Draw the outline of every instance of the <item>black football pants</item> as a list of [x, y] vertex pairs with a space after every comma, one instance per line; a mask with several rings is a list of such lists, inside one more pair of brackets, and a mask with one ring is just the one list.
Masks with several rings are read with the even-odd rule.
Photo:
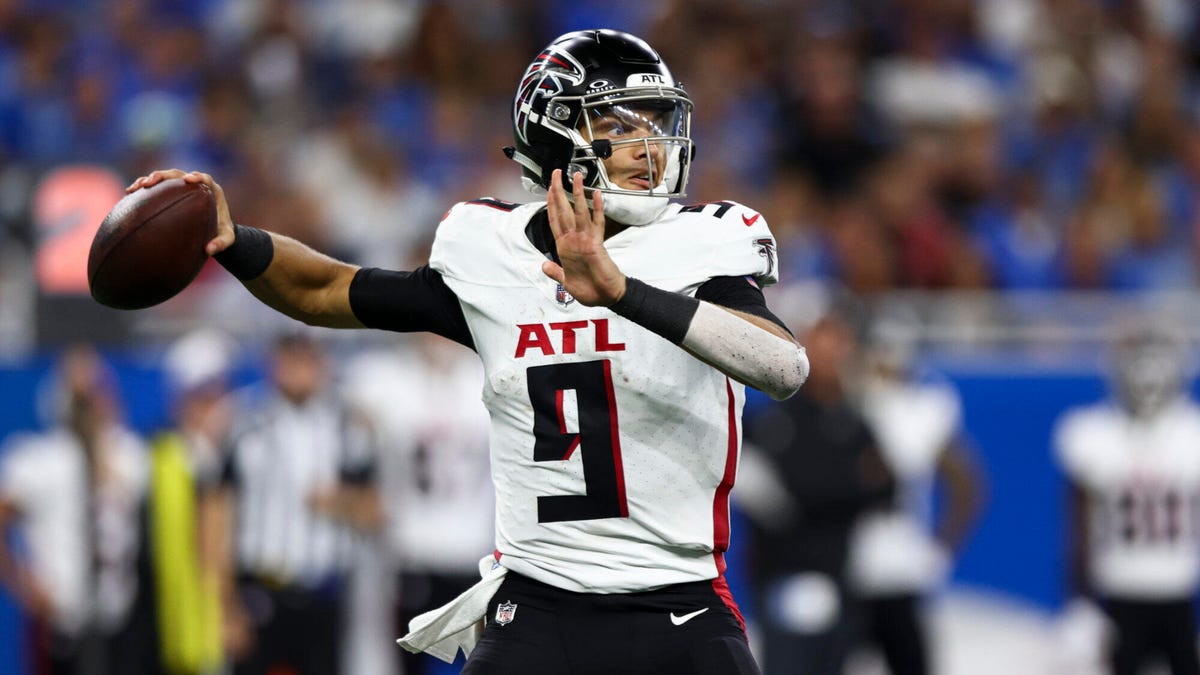
[[741, 622], [709, 581], [680, 584], [653, 591], [625, 594], [585, 594], [561, 590], [510, 572], [489, 603], [484, 634], [468, 660], [462, 675], [669, 675], [756, 675], [760, 672], [752, 657]]
[[1151, 657], [1161, 655], [1168, 661], [1172, 675], [1200, 675], [1196, 643], [1196, 626], [1193, 603], [1190, 599], [1173, 601], [1140, 601], [1109, 599], [1103, 605], [1116, 628], [1117, 635], [1110, 659], [1114, 675], [1136, 675]]
[[926, 675], [929, 671], [926, 637], [922, 628], [919, 610], [920, 598], [915, 595], [897, 595], [859, 600], [863, 623], [863, 636], [867, 642], [877, 647], [883, 656], [891, 675]]

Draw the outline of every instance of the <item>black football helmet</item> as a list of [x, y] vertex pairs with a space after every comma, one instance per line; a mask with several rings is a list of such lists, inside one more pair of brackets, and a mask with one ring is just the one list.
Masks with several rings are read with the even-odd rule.
[[[655, 50], [638, 37], [614, 30], [588, 30], [568, 33], [557, 38], [536, 57], [525, 72], [518, 87], [512, 111], [515, 147], [505, 147], [505, 154], [522, 166], [525, 185], [536, 193], [548, 188], [552, 170], [563, 169], [564, 185], [570, 190], [570, 175], [582, 171], [586, 188], [614, 195], [635, 195], [665, 198], [684, 196], [693, 147], [690, 137], [690, 116], [694, 105]], [[609, 180], [602, 161], [610, 156], [614, 147], [638, 143], [647, 146], [647, 177], [659, 177], [658, 184], [643, 190], [620, 188]], [[618, 136], [595, 140], [592, 123], [602, 119], [619, 125], [626, 122], [649, 135], [622, 141]], [[665, 150], [665, 167], [654, 166], [655, 153], [649, 152], [652, 144]]]

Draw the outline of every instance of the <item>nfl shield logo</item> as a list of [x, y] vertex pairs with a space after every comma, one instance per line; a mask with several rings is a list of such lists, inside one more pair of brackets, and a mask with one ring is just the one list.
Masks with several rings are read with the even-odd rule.
[[498, 625], [506, 625], [512, 622], [514, 618], [517, 605], [507, 601], [499, 604], [496, 612], [495, 621]]
[[571, 304], [574, 300], [573, 296], [568, 292], [565, 289], [561, 284], [558, 284], [556, 290], [556, 298], [557, 302], [564, 306]]

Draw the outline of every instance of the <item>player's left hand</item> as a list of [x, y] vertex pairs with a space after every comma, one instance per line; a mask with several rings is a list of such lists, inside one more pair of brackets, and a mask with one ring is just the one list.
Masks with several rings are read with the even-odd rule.
[[574, 205], [568, 198], [562, 183], [562, 170], [555, 170], [552, 175], [547, 200], [549, 223], [556, 242], [557, 252], [561, 265], [548, 260], [542, 264], [542, 271], [557, 282], [580, 303], [587, 306], [610, 306], [624, 295], [626, 283], [625, 276], [614, 263], [604, 247], [605, 220], [601, 192], [593, 191], [591, 213], [584, 193], [582, 172], [573, 176]]

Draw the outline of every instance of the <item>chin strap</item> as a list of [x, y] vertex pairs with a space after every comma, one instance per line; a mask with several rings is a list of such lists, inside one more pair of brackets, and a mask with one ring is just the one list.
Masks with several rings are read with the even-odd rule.
[[633, 226], [643, 226], [651, 224], [660, 218], [670, 205], [669, 197], [661, 196], [651, 196], [605, 193], [603, 197], [605, 214], [608, 217], [620, 223]]

